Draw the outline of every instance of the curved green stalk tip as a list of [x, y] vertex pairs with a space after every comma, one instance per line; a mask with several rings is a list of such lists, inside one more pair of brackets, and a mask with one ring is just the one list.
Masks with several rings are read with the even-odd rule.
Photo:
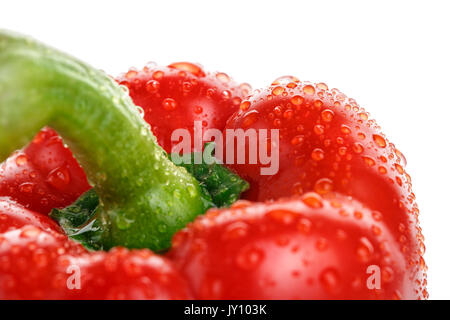
[[157, 143], [148, 125], [141, 117], [127, 93], [112, 79], [103, 72], [95, 69], [76, 59], [27, 37], [6, 31], [0, 31], [0, 156], [3, 160], [14, 150], [26, 144], [41, 127], [48, 125], [57, 131], [68, 145], [84, 169], [100, 198], [97, 220], [102, 231], [102, 246], [108, 248], [119, 245], [134, 248], [146, 247], [158, 251], [168, 248], [173, 234], [208, 208], [208, 204], [197, 181], [183, 168], [176, 167]]

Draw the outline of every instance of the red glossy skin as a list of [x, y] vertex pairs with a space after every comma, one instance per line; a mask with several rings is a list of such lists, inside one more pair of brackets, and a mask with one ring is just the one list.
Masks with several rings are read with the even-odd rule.
[[[116, 248], [108, 252], [87, 253], [85, 249], [61, 234], [45, 232], [32, 226], [28, 226], [21, 229], [14, 230], [0, 235], [0, 299], [185, 299], [191, 297], [184, 281], [169, 261], [146, 250], [136, 250], [132, 251]], [[80, 281], [80, 289], [69, 289], [67, 284], [76, 285], [74, 278], [69, 278], [75, 274], [75, 268], [79, 269]]]
[[[197, 298], [202, 299], [419, 299], [427, 296], [421, 276], [415, 265], [411, 266], [401, 250], [401, 246], [386, 226], [383, 218], [355, 201], [341, 198], [328, 201], [313, 193], [307, 193], [301, 198], [263, 204], [239, 202], [229, 209], [221, 210], [215, 209], [198, 218], [174, 237], [172, 250], [168, 254], [184, 274]], [[367, 273], [367, 268], [372, 265], [379, 266], [380, 290], [366, 285], [373, 271]], [[369, 282], [374, 285], [373, 278]]]
[[238, 109], [242, 99], [248, 94], [251, 88], [246, 84], [237, 84], [227, 75], [221, 72], [213, 73], [205, 72], [200, 66], [185, 62], [171, 64], [167, 67], [159, 66], [145, 67], [142, 71], [130, 70], [122, 76], [118, 77], [117, 81], [129, 89], [129, 93], [135, 104], [141, 107], [144, 112], [144, 119], [150, 124], [159, 144], [170, 154], [173, 146], [171, 139], [172, 132], [177, 129], [187, 129], [191, 135], [191, 150], [201, 151], [194, 147], [194, 121], [201, 121], [203, 129], [212, 128], [222, 130], [229, 117]]
[[8, 231], [21, 228], [27, 225], [31, 225], [41, 229], [47, 231], [51, 230], [57, 232], [63, 232], [56, 222], [49, 217], [33, 211], [26, 209], [22, 206], [7, 198], [0, 197], [0, 234]]
[[[402, 250], [409, 263], [416, 266], [424, 265], [422, 256], [425, 250], [422, 233], [418, 223], [418, 211], [411, 185], [411, 180], [405, 169], [406, 162], [402, 154], [387, 139], [381, 132], [375, 121], [370, 119], [368, 113], [355, 102], [336, 89], [329, 90], [325, 84], [302, 83], [293, 77], [286, 77], [276, 81], [268, 88], [258, 91], [242, 103], [239, 111], [232, 116], [227, 124], [226, 129], [279, 129], [280, 136], [279, 147], [279, 172], [271, 176], [260, 175], [261, 163], [255, 164], [228, 164], [231, 168], [250, 183], [250, 189], [244, 196], [248, 200], [262, 201], [303, 194], [307, 192], [314, 191], [326, 197], [332, 196], [335, 192], [353, 197], [368, 207], [381, 213], [387, 226], [393, 234], [397, 235], [401, 231], [397, 238], [402, 244]], [[246, 145], [248, 155], [249, 146], [248, 141]]]
[[82, 277], [81, 290], [75, 293], [74, 299], [102, 299], [115, 300], [119, 299], [146, 300], [177, 300], [192, 299], [188, 286], [186, 282], [172, 264], [164, 258], [153, 253], [149, 250], [144, 249], [140, 250], [129, 250], [122, 248], [115, 248], [108, 252], [99, 252], [73, 259], [70, 263], [80, 265]]
[[91, 188], [84, 172], [68, 148], [64, 146], [63, 142], [56, 132], [49, 128], [44, 128], [38, 133], [30, 144], [22, 150], [15, 152], [0, 166], [0, 196], [7, 196], [31, 210], [46, 214], [50, 212], [52, 208], [62, 208], [72, 203], [83, 193]]
[[69, 240], [65, 235], [54, 232], [47, 232], [30, 225], [19, 229], [0, 234], [0, 299], [4, 300], [9, 299], [63, 299], [69, 296], [66, 284], [67, 276], [63, 261], [64, 255], [79, 255], [87, 252], [81, 245]]

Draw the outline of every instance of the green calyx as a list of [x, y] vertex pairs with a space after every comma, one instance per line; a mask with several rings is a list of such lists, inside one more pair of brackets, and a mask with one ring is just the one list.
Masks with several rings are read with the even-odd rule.
[[[249, 188], [249, 184], [231, 171], [217, 162], [215, 158], [209, 155], [206, 162], [203, 156], [196, 158], [201, 160], [200, 164], [194, 162], [195, 154], [183, 155], [183, 158], [179, 165], [186, 168], [199, 182], [202, 189], [205, 195], [211, 195], [211, 206], [220, 207], [225, 207], [229, 206], [239, 198], [240, 194]], [[99, 201], [96, 191], [92, 189], [84, 193], [74, 204], [62, 209], [53, 209], [50, 216], [59, 223], [69, 237], [81, 243], [86, 247], [92, 250], [96, 250], [103, 249], [102, 239], [104, 230], [101, 227], [97, 218], [97, 213]], [[171, 155], [172, 160], [178, 155]]]
[[102, 229], [100, 243], [104, 250], [118, 245], [132, 248], [150, 248], [158, 252], [168, 248], [173, 234], [211, 206], [210, 199], [198, 182], [185, 168], [175, 166], [157, 143], [148, 125], [142, 118], [129, 97], [113, 80], [103, 73], [65, 54], [41, 44], [29, 38], [0, 30], [0, 154], [2, 161], [13, 151], [28, 143], [36, 132], [45, 125], [49, 125], [57, 131], [68, 145], [85, 171], [99, 198], [99, 204], [96, 211], [95, 228]]

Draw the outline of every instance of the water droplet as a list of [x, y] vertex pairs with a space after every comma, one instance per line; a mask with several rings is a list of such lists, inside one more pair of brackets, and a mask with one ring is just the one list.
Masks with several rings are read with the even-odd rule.
[[386, 147], [386, 141], [382, 136], [375, 134], [373, 136], [374, 143], [375, 142], [379, 147], [384, 148]]
[[339, 274], [336, 269], [332, 268], [328, 268], [321, 272], [321, 273], [319, 277], [319, 280], [321, 284], [326, 291], [331, 294], [335, 294], [339, 290], [340, 284], [340, 278]]
[[333, 190], [333, 181], [327, 178], [323, 178], [318, 180], [317, 180], [314, 187], [314, 191], [321, 195], [327, 194]]
[[313, 208], [322, 208], [323, 206], [322, 199], [320, 195], [314, 192], [308, 192], [303, 195], [301, 199], [305, 205], [306, 204], [308, 207]]
[[295, 137], [291, 139], [291, 145], [300, 145], [304, 140], [304, 136], [302, 135], [299, 135], [295, 136]]
[[366, 156], [364, 156], [362, 157], [365, 163], [370, 167], [374, 166], [375, 164], [375, 160], [370, 157]]
[[174, 68], [183, 71], [190, 72], [190, 73], [199, 77], [201, 77], [205, 76], [205, 74], [201, 67], [198, 65], [188, 62], [175, 62], [177, 63], [173, 63], [168, 66], [170, 68]]
[[171, 98], [167, 98], [163, 100], [162, 104], [165, 110], [170, 111], [172, 111], [176, 109], [177, 108], [177, 104], [175, 100]]
[[164, 76], [164, 72], [159, 70], [157, 71], [155, 71], [152, 76], [153, 78], [153, 79], [157, 80], [161, 80]]
[[197, 114], [201, 114], [203, 112], [203, 108], [200, 106], [195, 106], [194, 108], [194, 112]]
[[250, 270], [254, 269], [260, 265], [264, 258], [264, 251], [256, 247], [244, 247], [244, 248], [240, 250], [240, 251], [236, 257], [236, 265], [240, 268], [244, 270]]
[[350, 127], [349, 127], [345, 125], [341, 125], [341, 131], [342, 133], [347, 135], [351, 133], [351, 131]]
[[363, 144], [355, 142], [357, 143], [354, 143], [352, 148], [355, 153], [359, 154], [363, 152], [364, 150]]
[[320, 161], [324, 159], [325, 155], [323, 150], [319, 148], [315, 148], [312, 152], [311, 154], [311, 158], [315, 161]]
[[246, 83], [242, 83], [240, 86], [240, 88], [242, 92], [243, 95], [246, 96], [251, 93], [252, 87], [251, 88], [250, 84]]
[[245, 222], [239, 221], [237, 221], [227, 226], [223, 234], [222, 235], [222, 239], [226, 240], [226, 241], [230, 240], [239, 239], [246, 236], [248, 233], [248, 226]]
[[241, 110], [244, 111], [248, 110], [248, 108], [249, 108], [251, 104], [250, 101], [246, 100], [245, 100], [241, 102], [240, 107]]
[[293, 105], [300, 105], [304, 102], [304, 98], [303, 97], [299, 95], [294, 95], [296, 96], [293, 96], [290, 100]]
[[63, 191], [70, 182], [71, 181], [70, 174], [66, 166], [62, 166], [53, 170], [47, 175], [46, 182], [48, 183], [55, 188]]
[[220, 72], [216, 74], [216, 78], [220, 81], [224, 83], [229, 82], [230, 80], [230, 78], [226, 73]]
[[222, 91], [221, 95], [223, 99], [227, 100], [231, 98], [232, 95], [230, 91], [229, 90], [225, 90], [223, 91]]
[[306, 218], [301, 218], [297, 224], [297, 228], [300, 232], [305, 234], [309, 233], [312, 227], [312, 222]]
[[160, 85], [159, 81], [155, 80], [151, 80], [147, 82], [145, 86], [146, 90], [151, 93], [154, 93], [158, 91], [160, 87]]
[[125, 76], [127, 79], [131, 79], [135, 77], [138, 73], [136, 70], [130, 69], [125, 75]]
[[289, 75], [285, 75], [287, 76], [283, 76], [279, 77], [272, 82], [272, 85], [285, 85], [291, 83], [297, 83], [301, 81], [296, 77]]
[[398, 173], [402, 174], [404, 173], [404, 169], [403, 168], [400, 164], [395, 163], [394, 165], [396, 170], [397, 170]]
[[323, 238], [320, 238], [316, 241], [315, 246], [318, 251], [322, 251], [322, 252], [327, 250], [328, 248], [328, 243], [327, 239]]
[[21, 154], [17, 156], [15, 161], [18, 166], [21, 166], [26, 164], [27, 162], [27, 156], [25, 154]]
[[303, 92], [308, 95], [313, 95], [315, 92], [315, 88], [311, 85], [305, 85], [303, 88]]
[[321, 117], [324, 122], [330, 122], [332, 121], [334, 116], [334, 112], [333, 111], [329, 109], [326, 109], [321, 112]]
[[374, 253], [374, 248], [370, 240], [365, 237], [363, 237], [359, 239], [359, 243], [356, 252], [357, 256], [360, 261], [364, 263], [368, 262], [371, 258], [373, 253]]
[[277, 96], [283, 93], [285, 90], [282, 86], [278, 86], [276, 87], [272, 90], [272, 94], [275, 96]]
[[288, 225], [294, 222], [298, 215], [293, 212], [285, 210], [274, 210], [267, 213], [267, 217], [268, 217], [280, 224]]
[[317, 88], [321, 89], [322, 90], [328, 90], [328, 86], [324, 83], [320, 83], [316, 84]]
[[320, 135], [324, 134], [325, 128], [323, 125], [318, 124], [314, 126], [313, 130], [315, 134]]
[[242, 123], [243, 127], [248, 127], [255, 123], [258, 120], [259, 116], [259, 112], [256, 110], [250, 110], [243, 118], [243, 119]]

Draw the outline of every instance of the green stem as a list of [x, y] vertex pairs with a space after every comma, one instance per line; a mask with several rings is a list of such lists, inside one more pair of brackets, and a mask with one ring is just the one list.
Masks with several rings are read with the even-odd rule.
[[0, 156], [3, 160], [14, 150], [26, 144], [40, 128], [48, 124], [62, 136], [84, 169], [100, 198], [100, 204], [98, 220], [105, 231], [102, 241], [105, 248], [120, 245], [128, 247], [147, 247], [158, 251], [169, 247], [172, 234], [207, 209], [208, 205], [196, 180], [184, 169], [175, 166], [156, 142], [148, 124], [143, 120], [127, 93], [105, 74], [69, 56], [23, 36], [0, 30]]

